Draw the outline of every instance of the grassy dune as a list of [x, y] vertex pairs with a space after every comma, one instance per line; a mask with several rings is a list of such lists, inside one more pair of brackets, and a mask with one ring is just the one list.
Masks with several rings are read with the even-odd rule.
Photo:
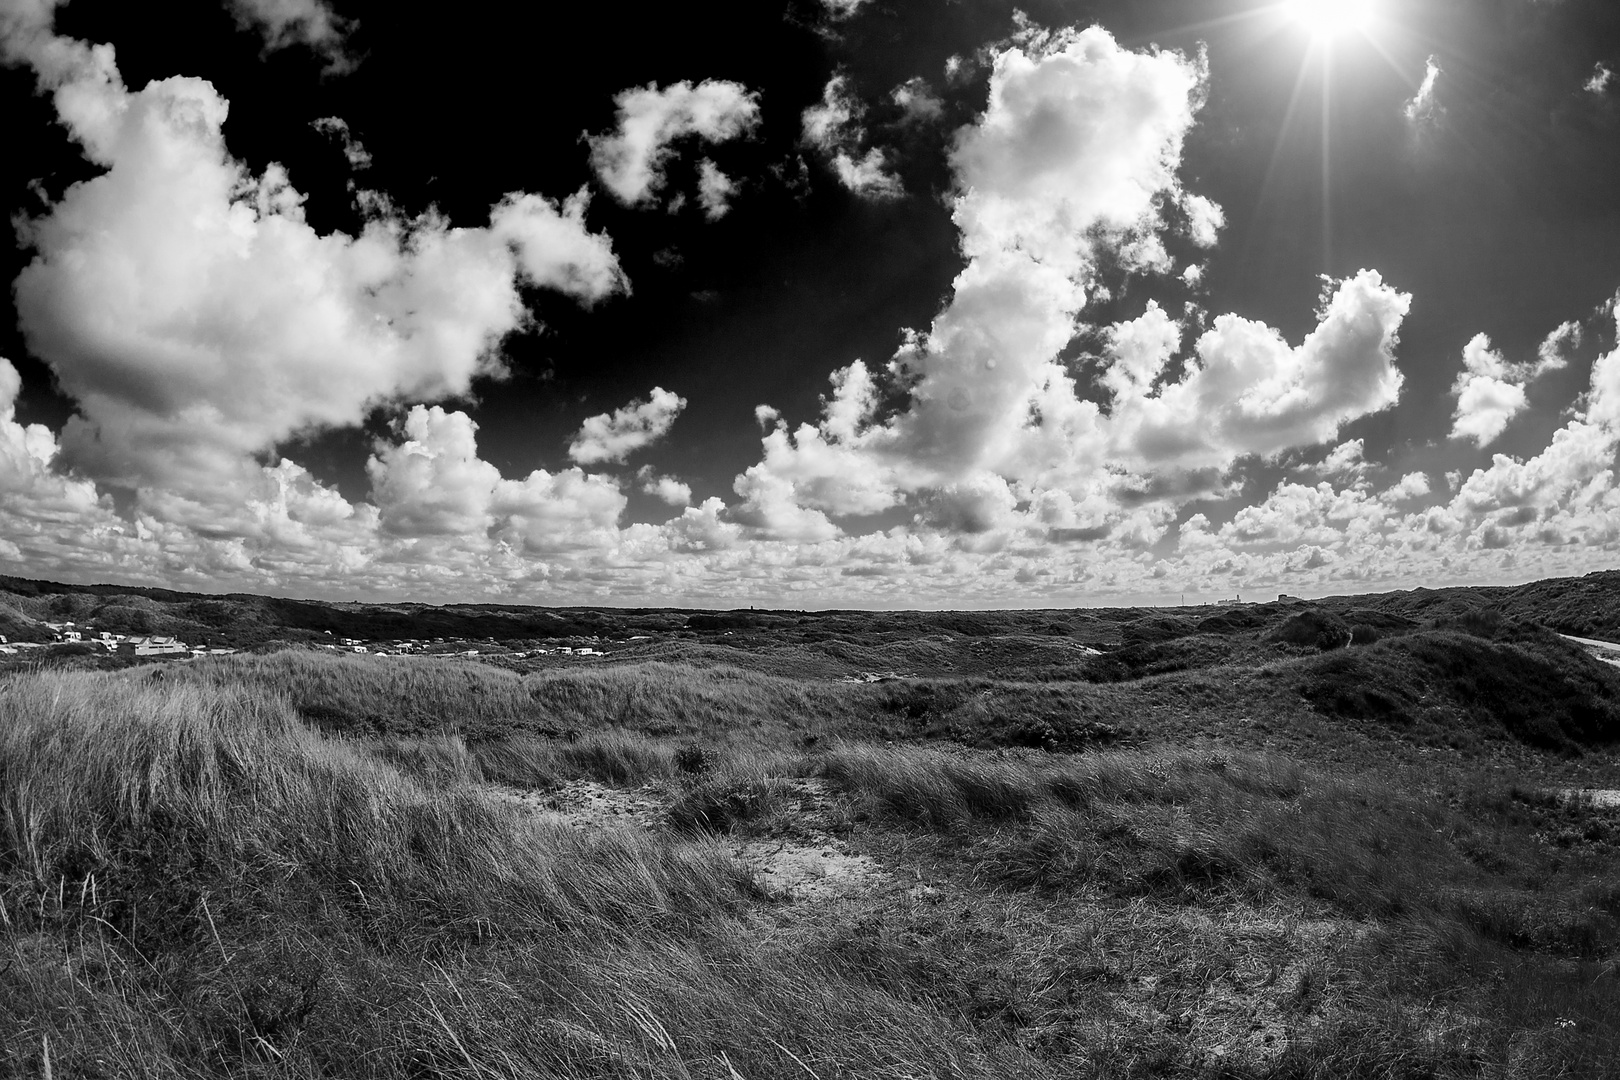
[[[1543, 679], [1536, 649], [1505, 643], [1523, 665], [1446, 659], [1397, 640], [1342, 655], [1370, 665], [1383, 649], [1399, 662], [1381, 689], [1398, 708], [1367, 717], [1315, 706], [1304, 689], [1358, 684], [1311, 654], [1256, 669], [1169, 672], [1118, 685], [932, 680], [861, 686], [660, 662], [522, 674], [477, 664], [290, 652], [128, 672], [31, 674], [0, 682], [0, 1073], [29, 1077], [719, 1078], [856, 1077], [1599, 1077], [1620, 1075], [1620, 812], [1557, 799], [1542, 789], [1570, 766], [1613, 773], [1606, 673], [1578, 667], [1545, 696], [1564, 710], [1552, 729], [1512, 720]], [[845, 848], [881, 869], [870, 886], [829, 901], [795, 903], [761, 890], [745, 854], [788, 843]], [[499, 796], [502, 786], [556, 790], [581, 781], [646, 791], [667, 806], [668, 829], [582, 829], [524, 813]], [[1468, 728], [1460, 749], [1408, 766], [1429, 734]]]

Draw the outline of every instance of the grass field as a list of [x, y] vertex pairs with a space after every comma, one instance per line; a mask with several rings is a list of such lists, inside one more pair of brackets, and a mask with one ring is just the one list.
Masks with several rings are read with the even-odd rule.
[[[1225, 654], [1195, 627], [1146, 630], [1073, 678], [943, 674], [869, 685], [737, 667], [739, 649], [563, 669], [291, 651], [116, 672], [30, 672], [0, 681], [0, 1072], [25, 1077], [734, 1078], [935, 1077], [1610, 1077], [1620, 1072], [1620, 811], [1557, 790], [1620, 787], [1620, 673], [1530, 626], [1426, 625], [1345, 650], [1268, 644], [1257, 634]], [[613, 823], [634, 802], [636, 824]]]

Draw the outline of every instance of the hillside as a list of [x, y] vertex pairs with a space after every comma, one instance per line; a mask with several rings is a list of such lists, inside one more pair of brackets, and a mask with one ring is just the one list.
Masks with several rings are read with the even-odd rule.
[[[149, 588], [103, 585], [81, 586], [0, 576], [0, 634], [23, 641], [38, 622], [70, 620], [97, 630], [145, 634], [170, 634], [207, 644], [250, 646], [273, 640], [312, 641], [327, 635], [373, 640], [452, 638], [504, 641], [593, 637], [609, 639], [678, 634], [684, 639], [741, 646], [800, 645], [845, 641], [864, 646], [909, 644], [932, 637], [966, 642], [1014, 637], [1036, 644], [1058, 640], [1100, 647], [1174, 639], [1196, 633], [1223, 635], [1272, 626], [1296, 610], [1298, 601], [1160, 609], [1117, 608], [963, 612], [755, 611], [704, 611], [475, 604], [448, 605], [335, 603], [234, 594], [204, 595]], [[1427, 589], [1324, 598], [1309, 605], [1384, 631], [1447, 620], [1490, 608], [1504, 618], [1537, 623], [1566, 634], [1620, 641], [1620, 571], [1603, 571], [1576, 578], [1551, 579], [1516, 587]]]

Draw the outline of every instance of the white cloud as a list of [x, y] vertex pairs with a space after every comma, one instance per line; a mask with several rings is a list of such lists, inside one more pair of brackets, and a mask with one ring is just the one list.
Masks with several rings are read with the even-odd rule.
[[227, 5], [243, 29], [255, 29], [264, 35], [267, 48], [273, 50], [296, 44], [305, 45], [328, 60], [328, 71], [339, 72], [353, 69], [355, 61], [346, 51], [347, 38], [354, 28], [352, 21], [340, 18], [324, 0], [227, 0]]
[[834, 171], [845, 188], [864, 197], [876, 199], [897, 198], [904, 195], [903, 183], [890, 171], [885, 153], [878, 148], [871, 148], [858, 159], [841, 150], [834, 153], [831, 160]]
[[738, 185], [709, 159], [704, 159], [700, 162], [699, 189], [699, 201], [709, 222], [716, 221], [728, 214], [730, 207], [729, 200], [738, 190]]
[[1533, 379], [1546, 372], [1567, 367], [1569, 353], [1582, 344], [1584, 334], [1579, 322], [1567, 321], [1556, 328], [1538, 345], [1536, 366], [1530, 367], [1528, 377]]
[[1315, 470], [1323, 477], [1345, 476], [1358, 478], [1366, 472], [1368, 465], [1365, 459], [1365, 441], [1360, 438], [1343, 442], [1331, 452]]
[[[1175, 229], [1207, 245], [1219, 241], [1221, 212], [1181, 186], [1180, 150], [1204, 93], [1202, 63], [1172, 52], [1130, 53], [1103, 32], [1024, 33], [992, 55], [987, 110], [953, 142], [953, 212], [966, 262], [940, 315], [885, 364], [852, 363], [836, 371], [815, 421], [794, 426], [763, 405], [761, 459], [736, 479], [730, 507], [649, 466], [622, 480], [572, 467], [509, 479], [479, 455], [474, 420], [430, 401], [464, 392], [478, 373], [500, 374], [499, 335], [527, 321], [514, 287], [524, 277], [590, 301], [624, 285], [606, 239], [584, 229], [585, 202], [510, 196], [476, 229], [399, 217], [378, 193], [373, 220], [359, 237], [315, 234], [283, 172], [247, 173], [223, 149], [224, 102], [202, 83], [170, 79], [133, 94], [122, 86], [110, 52], [54, 36], [48, 3], [0, 3], [0, 51], [31, 63], [101, 175], [75, 187], [31, 229], [40, 254], [20, 295], [31, 337], [83, 414], [63, 435], [16, 421], [17, 372], [0, 360], [0, 569], [36, 576], [332, 595], [605, 603], [990, 604], [1021, 598], [1042, 603], [1400, 587], [1456, 577], [1578, 572], [1620, 559], [1620, 349], [1598, 359], [1578, 410], [1542, 453], [1459, 474], [1431, 506], [1429, 475], [1412, 471], [1380, 490], [1348, 423], [1391, 404], [1402, 388], [1393, 352], [1410, 299], [1370, 270], [1326, 286], [1315, 329], [1301, 340], [1237, 315], [1174, 317], [1156, 304], [1101, 332], [1100, 356], [1083, 366], [1064, 362], [1094, 296], [1101, 249], [1147, 273], [1170, 272], [1162, 238]], [[370, 456], [368, 498], [352, 502], [273, 449], [286, 436], [350, 423], [377, 404], [400, 418]], [[569, 448], [580, 465], [621, 462], [665, 433], [684, 401], [659, 387], [649, 399], [587, 420]], [[1517, 386], [1567, 361], [1580, 336], [1573, 322], [1554, 330], [1527, 363], [1512, 364], [1481, 339], [1465, 358], [1464, 375]], [[1257, 504], [1185, 516], [1192, 500], [1241, 495], [1250, 458], [1323, 461], [1311, 483], [1284, 482]], [[667, 522], [622, 525], [630, 485], [679, 509]], [[133, 505], [97, 492], [96, 481], [137, 485]], [[904, 523], [856, 536], [877, 512]], [[860, 124], [854, 105], [826, 130]]]
[[1565, 353], [1580, 341], [1580, 327], [1573, 322], [1564, 324], [1550, 334], [1538, 347], [1538, 359], [1534, 363], [1512, 364], [1492, 348], [1489, 337], [1482, 333], [1470, 340], [1463, 350], [1464, 369], [1455, 380], [1451, 391], [1457, 401], [1450, 438], [1472, 439], [1481, 449], [1496, 440], [1514, 418], [1528, 407], [1526, 385], [1545, 372], [1566, 366]]
[[1379, 499], [1388, 504], [1427, 496], [1431, 491], [1430, 481], [1424, 472], [1413, 472], [1402, 476], [1400, 480], [1379, 494]]
[[690, 505], [692, 493], [689, 485], [670, 476], [660, 475], [650, 466], [644, 466], [637, 474], [642, 492], [653, 496], [670, 505], [684, 507]]
[[451, 538], [474, 550], [484, 537], [519, 551], [546, 554], [581, 548], [600, 548], [613, 542], [626, 499], [615, 480], [573, 468], [553, 474], [541, 469], [518, 481], [503, 479], [497, 469], [477, 456], [476, 425], [465, 413], [415, 406], [400, 426], [403, 442], [379, 444], [367, 467], [383, 533], [400, 538]]
[[1181, 205], [1188, 218], [1187, 233], [1194, 243], [1203, 248], [1213, 247], [1217, 243], [1219, 231], [1226, 223], [1223, 209], [1211, 200], [1201, 195], [1187, 194], [1181, 200]]
[[634, 401], [610, 414], [606, 413], [587, 418], [567, 449], [570, 459], [582, 465], [621, 463], [631, 454], [653, 443], [665, 435], [687, 403], [685, 398], [656, 386], [646, 401]]
[[1615, 79], [1615, 72], [1599, 62], [1594, 68], [1594, 72], [1584, 85], [1584, 89], [1591, 93], [1600, 95], [1606, 92]]
[[345, 156], [351, 168], [357, 171], [369, 168], [373, 161], [372, 155], [367, 151], [361, 142], [353, 137], [348, 123], [339, 116], [317, 118], [311, 125], [315, 130], [339, 140]]
[[[1154, 303], [1140, 320], [1113, 329], [1111, 362], [1100, 378], [1115, 396], [1107, 416], [1081, 397], [1057, 357], [1074, 333], [1092, 281], [1095, 247], [1111, 236], [1119, 248], [1146, 249], [1165, 226], [1158, 210], [1166, 197], [1188, 206], [1213, 231], [1219, 208], [1187, 197], [1174, 173], [1202, 91], [1203, 67], [1176, 53], [1136, 54], [1123, 49], [1102, 29], [1031, 38], [996, 57], [986, 114], [958, 135], [952, 157], [958, 185], [954, 214], [969, 261], [928, 334], [915, 335], [884, 372], [911, 390], [903, 410], [878, 418], [876, 377], [859, 362], [837, 373], [819, 424], [769, 430], [762, 460], [737, 480], [742, 513], [762, 528], [804, 528], [789, 506], [833, 517], [872, 514], [915, 496], [928, 506], [928, 521], [948, 528], [1000, 519], [980, 513], [955, 513], [958, 492], [1062, 490], [1072, 500], [1089, 501], [1110, 490], [1129, 502], [1193, 497], [1223, 489], [1218, 474], [1246, 453], [1267, 456], [1331, 440], [1346, 421], [1393, 405], [1403, 380], [1392, 364], [1397, 331], [1411, 301], [1368, 270], [1326, 291], [1317, 330], [1295, 348], [1264, 325], [1225, 315], [1199, 338], [1179, 380], [1156, 385], [1181, 343], [1182, 330]], [[806, 120], [810, 135], [843, 124], [842, 92], [829, 92], [824, 110]], [[1128, 508], [1116, 501], [1113, 517], [1123, 521]]]
[[760, 116], [759, 97], [737, 81], [705, 80], [695, 85], [688, 81], [680, 81], [660, 90], [655, 83], [624, 90], [615, 96], [616, 126], [613, 133], [589, 137], [591, 163], [601, 181], [620, 202], [630, 206], [650, 204], [666, 183], [665, 170], [676, 142], [690, 136], [712, 145], [748, 135], [758, 126]]
[[23, 557], [19, 541], [32, 547], [32, 541], [45, 540], [50, 532], [64, 528], [70, 531], [84, 530], [86, 535], [114, 524], [110, 506], [99, 498], [92, 483], [59, 475], [53, 467], [60, 452], [54, 435], [41, 424], [21, 425], [15, 419], [15, 405], [21, 381], [12, 363], [0, 357], [0, 497], [4, 505], [7, 528], [0, 541], [17, 558]]
[[900, 179], [891, 171], [885, 150], [874, 147], [861, 151], [866, 132], [860, 122], [865, 109], [851, 94], [847, 77], [840, 74], [832, 77], [824, 87], [822, 102], [805, 109], [801, 115], [803, 143], [819, 151], [825, 156], [844, 187], [860, 196], [876, 199], [900, 197], [904, 192]]
[[1390, 407], [1397, 399], [1404, 379], [1393, 363], [1398, 330], [1412, 299], [1387, 285], [1375, 271], [1363, 271], [1325, 293], [1317, 328], [1298, 346], [1289, 346], [1275, 329], [1234, 315], [1220, 315], [1195, 344], [1196, 357], [1181, 379], [1151, 396], [1125, 397], [1116, 401], [1111, 427], [1114, 451], [1147, 467], [1224, 468], [1245, 453], [1271, 457], [1291, 448], [1327, 443], [1349, 421]]
[[843, 20], [851, 17], [870, 0], [821, 0], [822, 6], [834, 20]]
[[1410, 123], [1416, 126], [1430, 126], [1438, 123], [1445, 113], [1445, 108], [1437, 101], [1437, 84], [1442, 71], [1437, 56], [1431, 55], [1426, 62], [1425, 74], [1417, 94], [1403, 106], [1403, 114]]
[[7, 10], [5, 55], [30, 63], [55, 98], [61, 121], [101, 173], [71, 186], [43, 215], [20, 223], [20, 234], [37, 254], [15, 283], [20, 324], [31, 351], [48, 364], [79, 409], [62, 434], [62, 461], [99, 481], [187, 492], [190, 503], [231, 502], [260, 469], [254, 458], [297, 433], [359, 423], [371, 408], [402, 400], [464, 395], [477, 375], [501, 375], [500, 340], [530, 320], [518, 289], [524, 282], [559, 290], [588, 303], [626, 287], [608, 238], [585, 229], [586, 194], [558, 203], [534, 194], [509, 194], [492, 209], [487, 226], [455, 228], [437, 215], [410, 220], [389, 212], [375, 213], [358, 236], [317, 233], [305, 220], [302, 197], [279, 165], [256, 176], [228, 154], [222, 133], [229, 105], [208, 83], [187, 77], [155, 81], [137, 93], [124, 88], [108, 49], [57, 37], [40, 8]]
[[907, 120], [914, 123], [928, 123], [939, 119], [943, 114], [943, 102], [924, 78], [915, 77], [896, 87], [891, 93], [891, 99], [903, 110]]

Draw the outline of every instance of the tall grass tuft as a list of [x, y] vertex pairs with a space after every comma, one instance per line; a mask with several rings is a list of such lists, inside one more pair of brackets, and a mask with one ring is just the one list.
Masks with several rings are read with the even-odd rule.
[[[518, 1078], [790, 1076], [808, 1069], [848, 1077], [1049, 1075], [1042, 1063], [1014, 1049], [989, 1051], [949, 1013], [806, 964], [790, 949], [762, 947], [738, 915], [749, 892], [744, 873], [712, 839], [622, 831], [585, 833], [528, 819], [483, 793], [469, 778], [547, 766], [512, 746], [508, 760], [451, 736], [371, 742], [329, 737], [304, 722], [288, 699], [261, 686], [77, 674], [15, 678], [0, 697], [0, 1074], [40, 1076], [47, 1047], [55, 1075], [154, 1078]], [[673, 769], [672, 760], [624, 737], [542, 742], [552, 760], [611, 773]]]

